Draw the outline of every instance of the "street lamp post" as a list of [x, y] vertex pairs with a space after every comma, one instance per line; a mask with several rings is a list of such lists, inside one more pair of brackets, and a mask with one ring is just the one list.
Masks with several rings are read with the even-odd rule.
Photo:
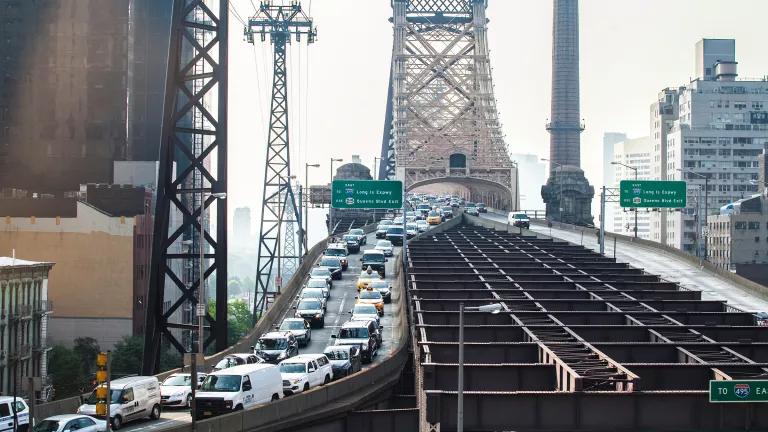
[[308, 172], [310, 167], [316, 168], [320, 167], [320, 164], [313, 164], [305, 163], [305, 192], [306, 196], [304, 200], [304, 248], [305, 252], [308, 252], [308, 210], [309, 194], [310, 188], [309, 190]]
[[463, 402], [464, 380], [464, 311], [477, 311], [495, 314], [500, 313], [504, 308], [502, 304], [498, 303], [473, 307], [465, 307], [463, 302], [459, 302], [459, 341], [458, 364], [457, 402], [457, 432], [463, 432], [464, 428], [464, 411]]
[[[564, 210], [563, 195], [563, 181], [558, 182], [559, 188], [559, 210], [558, 215], [559, 213], [560, 222], [562, 222], [562, 214]], [[539, 160], [547, 162], [556, 166], [557, 167], [561, 168], [565, 165], [549, 160], [551, 159], [542, 158]]]
[[[708, 215], [708, 203], [709, 205], [708, 196], [708, 181], [709, 177], [689, 170], [684, 170], [679, 168], [676, 170], [682, 173], [688, 173], [689, 175], [693, 175], [697, 177], [705, 179], [704, 218], [703, 222], [706, 223], [706, 219]], [[704, 235], [704, 260], [708, 262], [708, 236]], [[703, 233], [698, 233], [697, 235], [703, 235]]]
[[196, 313], [198, 328], [198, 343], [197, 352], [191, 354], [191, 394], [193, 406], [191, 407], [192, 415], [193, 430], [196, 423], [196, 394], [195, 394], [197, 383], [197, 355], [204, 355], [204, 319], [206, 315], [206, 306], [204, 285], [205, 275], [204, 253], [205, 231], [205, 201], [209, 196], [217, 200], [227, 198], [227, 193], [213, 193], [207, 194], [201, 190], [200, 193], [200, 223], [199, 238], [198, 242], [199, 246], [199, 275]]
[[[634, 178], [637, 182], [638, 178], [638, 168], [616, 161], [612, 161], [610, 165], [620, 165], [626, 168], [630, 169], [634, 171]], [[634, 219], [634, 237], [637, 238], [638, 236], [638, 209], [633, 207], [634, 214], [635, 212]]]
[[[344, 160], [340, 158], [330, 158], [330, 183], [329, 183], [331, 190], [331, 198], [333, 194], [332, 190], [333, 184], [333, 166], [334, 162], [341, 162]], [[329, 236], [333, 236], [334, 232], [333, 219], [333, 213], [332, 202], [329, 206]]]

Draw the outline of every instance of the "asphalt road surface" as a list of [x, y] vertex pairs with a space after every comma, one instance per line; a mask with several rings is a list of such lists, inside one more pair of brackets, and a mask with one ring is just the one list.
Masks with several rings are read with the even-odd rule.
[[[725, 300], [729, 304], [751, 312], [768, 311], [768, 299], [759, 296], [726, 279], [720, 277], [674, 255], [655, 248], [624, 242], [617, 242], [615, 257], [618, 262], [625, 262], [637, 268], [641, 268], [650, 273], [658, 275], [667, 280], [679, 283], [683, 287], [702, 291], [702, 300]], [[566, 230], [531, 224], [531, 230], [543, 234], [552, 236], [576, 244], [580, 244], [592, 250], [599, 251], [599, 244], [595, 235], [592, 231]], [[485, 213], [481, 217], [501, 222], [506, 222], [506, 218], [502, 215]], [[613, 241], [606, 239], [605, 255], [610, 257], [614, 256]]]
[[[334, 280], [327, 306], [324, 328], [313, 328], [311, 342], [305, 347], [300, 347], [300, 353], [304, 354], [313, 353], [322, 353], [326, 346], [333, 345], [335, 340], [330, 335], [337, 333], [342, 324], [352, 317], [349, 313], [354, 305], [357, 294], [356, 283], [361, 270], [360, 258], [363, 250], [374, 248], [377, 240], [374, 233], [367, 235], [367, 244], [363, 246], [361, 252], [349, 255], [349, 265], [347, 270], [343, 272], [342, 280]], [[191, 418], [187, 409], [181, 408], [164, 408], [160, 419], [156, 421], [145, 419], [129, 423], [120, 430], [145, 432], [160, 430], [191, 422]], [[393, 326], [402, 321], [397, 317], [392, 317], [392, 304], [385, 304], [385, 312], [380, 324], [384, 326], [383, 335], [383, 343], [371, 364], [363, 364], [363, 370], [387, 358], [393, 352], [395, 332]], [[394, 257], [389, 257], [386, 266], [386, 279], [391, 282], [395, 274], [396, 260], [401, 248], [397, 246], [394, 251]], [[283, 316], [293, 316], [294, 310], [290, 307]], [[402, 293], [393, 292], [393, 299]]]

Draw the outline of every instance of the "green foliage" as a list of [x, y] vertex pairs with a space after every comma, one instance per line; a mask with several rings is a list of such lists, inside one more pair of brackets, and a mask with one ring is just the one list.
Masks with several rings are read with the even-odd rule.
[[143, 338], [138, 336], [126, 336], [116, 344], [112, 353], [111, 369], [113, 377], [117, 377], [126, 375], [139, 374], [141, 370], [142, 357], [143, 351]]
[[[227, 311], [228, 317], [228, 323], [227, 334], [228, 344], [231, 345], [235, 343], [252, 329], [253, 315], [247, 303], [242, 300], [234, 300], [229, 302]], [[215, 300], [211, 300], [208, 305], [208, 313], [215, 318], [216, 304]]]
[[61, 345], [55, 345], [49, 353], [48, 371], [52, 378], [54, 387], [55, 397], [58, 399], [79, 395], [82, 390], [87, 388], [86, 379], [82, 371], [82, 365], [80, 357], [73, 350]]
[[81, 365], [81, 371], [84, 376], [88, 376], [96, 371], [96, 367], [95, 363], [97, 354], [101, 351], [96, 339], [89, 337], [82, 337], [74, 339], [74, 345], [73, 352], [79, 357]]

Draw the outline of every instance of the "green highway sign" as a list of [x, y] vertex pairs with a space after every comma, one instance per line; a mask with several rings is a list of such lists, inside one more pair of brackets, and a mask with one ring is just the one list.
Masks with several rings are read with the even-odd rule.
[[764, 403], [768, 402], [768, 380], [709, 380], [709, 403]]
[[686, 206], [686, 182], [682, 181], [633, 180], [622, 180], [620, 183], [620, 203], [621, 207], [643, 208], [682, 208]]
[[402, 181], [349, 180], [334, 180], [332, 186], [331, 207], [339, 209], [391, 209], [402, 208], [403, 204]]

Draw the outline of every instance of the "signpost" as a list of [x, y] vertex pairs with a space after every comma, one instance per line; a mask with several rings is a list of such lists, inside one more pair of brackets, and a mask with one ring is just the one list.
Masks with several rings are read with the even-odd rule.
[[709, 403], [768, 403], [768, 380], [709, 380]]
[[331, 207], [338, 209], [400, 209], [403, 205], [403, 186], [401, 181], [350, 180], [334, 180], [332, 186]]
[[686, 182], [682, 181], [633, 180], [622, 180], [620, 183], [620, 203], [621, 207], [639, 208], [682, 208], [686, 206]]

